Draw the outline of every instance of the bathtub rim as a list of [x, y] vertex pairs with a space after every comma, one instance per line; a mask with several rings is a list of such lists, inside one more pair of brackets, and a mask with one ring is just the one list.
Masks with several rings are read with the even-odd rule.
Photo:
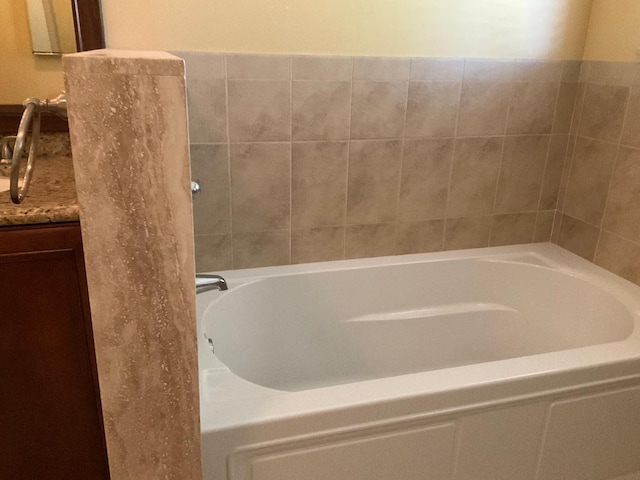
[[[253, 384], [228, 371], [209, 351], [201, 325], [201, 319], [221, 295], [218, 291], [198, 295], [198, 334], [201, 417], [201, 428], [203, 433], [312, 415], [318, 417], [344, 409], [368, 411], [375, 405], [409, 405], [416, 401], [428, 401], [434, 408], [443, 398], [453, 405], [462, 401], [482, 404], [508, 401], [509, 398], [537, 398], [560, 390], [594, 388], [603, 385], [640, 379], [640, 287], [609, 272], [553, 244], [545, 243], [373, 258], [215, 272], [225, 277], [231, 289], [240, 284], [252, 283], [262, 278], [318, 272], [463, 259], [481, 258], [491, 261], [514, 261], [512, 257], [520, 255], [534, 256], [549, 266], [528, 262], [523, 263], [562, 271], [567, 274], [580, 277], [618, 297], [631, 310], [634, 317], [634, 328], [630, 336], [621, 341], [470, 365], [382, 378], [295, 392], [279, 391]], [[209, 386], [212, 375], [237, 392], [230, 396]]]

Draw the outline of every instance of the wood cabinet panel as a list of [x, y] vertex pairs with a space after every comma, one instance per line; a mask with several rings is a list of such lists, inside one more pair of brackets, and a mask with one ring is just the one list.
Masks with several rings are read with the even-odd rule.
[[0, 228], [0, 478], [15, 479], [31, 479], [100, 480], [109, 478], [96, 372], [80, 231], [78, 223], [43, 227]]

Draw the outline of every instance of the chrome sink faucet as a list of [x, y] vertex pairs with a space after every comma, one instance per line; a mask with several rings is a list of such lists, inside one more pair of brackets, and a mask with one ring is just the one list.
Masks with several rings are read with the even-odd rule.
[[228, 290], [227, 282], [224, 278], [218, 275], [212, 274], [196, 274], [196, 293], [202, 293], [208, 291], [215, 290], [219, 290], [223, 291]]

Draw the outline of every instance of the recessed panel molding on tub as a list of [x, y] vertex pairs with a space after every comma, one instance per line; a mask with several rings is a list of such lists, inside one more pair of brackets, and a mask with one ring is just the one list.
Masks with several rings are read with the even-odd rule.
[[208, 292], [198, 296], [201, 419], [204, 478], [214, 480], [317, 480], [510, 479], [637, 480], [640, 469], [640, 381], [640, 288], [552, 244], [531, 245], [223, 272], [230, 289], [225, 292]]

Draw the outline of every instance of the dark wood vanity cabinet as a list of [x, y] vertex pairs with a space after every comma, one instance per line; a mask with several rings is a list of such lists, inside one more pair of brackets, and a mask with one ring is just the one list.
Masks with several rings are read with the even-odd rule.
[[64, 479], [101, 480], [109, 478], [104, 432], [101, 413], [80, 229], [78, 222], [43, 226], [13, 227], [0, 227], [0, 480], [41, 480]]

